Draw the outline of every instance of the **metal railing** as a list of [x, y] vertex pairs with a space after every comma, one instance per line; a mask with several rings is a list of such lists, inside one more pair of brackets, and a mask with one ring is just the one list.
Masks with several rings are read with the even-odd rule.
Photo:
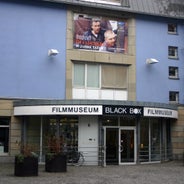
[[[83, 165], [96, 165], [103, 166], [104, 164], [104, 148], [103, 146], [95, 147], [80, 147], [72, 146], [69, 146], [61, 148], [61, 153], [67, 154], [69, 158], [73, 151], [74, 152], [80, 152], [82, 153], [84, 157], [84, 161]], [[41, 151], [38, 150], [36, 153], [39, 155], [39, 161], [40, 163], [44, 163], [45, 161], [45, 156], [47, 152], [47, 147], [43, 147], [43, 150]]]
[[170, 148], [166, 148], [164, 147], [160, 148], [156, 147], [152, 147], [150, 150], [149, 147], [145, 147], [141, 149], [140, 148], [139, 155], [139, 162], [148, 162], [163, 161], [167, 161], [172, 159], [172, 149]]
[[[84, 158], [84, 164], [82, 165], [94, 165], [105, 166], [106, 164], [106, 149], [104, 146], [92, 147], [85, 147], [67, 146], [69, 147], [62, 148], [62, 152], [69, 155], [72, 151], [75, 151], [80, 152], [83, 154]], [[154, 147], [150, 149], [147, 147], [145, 147], [139, 150], [138, 158], [137, 158], [140, 163], [153, 162], [158, 162], [172, 160], [173, 156], [172, 153], [172, 149], [163, 147], [159, 149], [158, 147]], [[39, 159], [40, 163], [44, 163], [45, 161], [45, 156], [47, 152], [47, 148], [45, 146], [42, 151], [39, 151], [35, 152], [39, 155]]]

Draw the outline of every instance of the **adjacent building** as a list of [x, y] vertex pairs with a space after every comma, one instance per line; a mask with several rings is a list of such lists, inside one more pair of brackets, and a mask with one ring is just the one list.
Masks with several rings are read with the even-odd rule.
[[45, 136], [51, 133], [63, 139], [67, 149], [76, 148], [84, 153], [86, 165], [129, 164], [149, 163], [167, 161], [173, 159], [182, 159], [184, 148], [184, 90], [183, 86], [184, 80], [183, 48], [184, 38], [184, 27], [183, 23], [184, 15], [183, 9], [184, 3], [180, 1], [138, 0], [104, 0], [94, 1], [90, 0], [72, 1], [61, 0], [53, 1], [28, 1], [0, 1], [0, 22], [1, 26], [0, 35], [1, 40], [0, 45], [1, 50], [0, 85], [0, 160], [12, 161], [19, 148], [20, 143], [35, 145], [40, 162], [44, 162], [46, 149]]

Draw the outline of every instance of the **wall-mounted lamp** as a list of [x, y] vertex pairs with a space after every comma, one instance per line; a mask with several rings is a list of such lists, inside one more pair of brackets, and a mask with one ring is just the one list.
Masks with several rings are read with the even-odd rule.
[[154, 64], [159, 62], [159, 61], [153, 58], [150, 58], [146, 60], [146, 64]]
[[54, 56], [58, 54], [60, 52], [58, 50], [54, 49], [49, 49], [48, 52], [48, 56]]

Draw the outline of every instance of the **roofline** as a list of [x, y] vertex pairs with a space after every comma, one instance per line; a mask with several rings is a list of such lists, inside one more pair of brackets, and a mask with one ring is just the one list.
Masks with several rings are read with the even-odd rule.
[[168, 109], [177, 110], [178, 108], [178, 106], [173, 104], [157, 103], [153, 102], [148, 102], [130, 101], [112, 100], [55, 100], [31, 99], [25, 99], [23, 100], [16, 100], [13, 102], [13, 106], [15, 107], [22, 106], [33, 106], [58, 105], [114, 105], [119, 106], [117, 105], [128, 106], [134, 106], [149, 107], [164, 108]]
[[176, 19], [182, 19], [180, 20], [184, 19], [184, 17], [164, 15], [165, 14], [156, 14], [140, 11], [136, 11], [131, 9], [130, 6], [121, 6], [113, 5], [98, 3], [84, 1], [76, 0], [40, 0], [43, 1], [53, 3], [61, 3], [69, 5], [76, 5], [86, 7], [96, 8], [101, 9], [112, 10], [121, 12], [125, 12], [134, 14], [147, 15], [159, 17], [162, 17]]

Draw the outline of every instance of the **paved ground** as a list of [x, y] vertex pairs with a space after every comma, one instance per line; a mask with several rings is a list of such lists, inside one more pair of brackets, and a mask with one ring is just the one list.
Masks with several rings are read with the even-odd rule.
[[33, 177], [18, 177], [14, 176], [14, 164], [4, 164], [0, 163], [0, 184], [184, 184], [184, 168], [183, 163], [175, 162], [166, 162], [168, 163], [139, 165], [127, 166], [109, 166], [105, 167], [97, 166], [84, 166], [78, 167], [72, 166], [68, 166], [66, 173], [48, 173], [44, 171], [44, 166], [39, 166], [39, 176]]

